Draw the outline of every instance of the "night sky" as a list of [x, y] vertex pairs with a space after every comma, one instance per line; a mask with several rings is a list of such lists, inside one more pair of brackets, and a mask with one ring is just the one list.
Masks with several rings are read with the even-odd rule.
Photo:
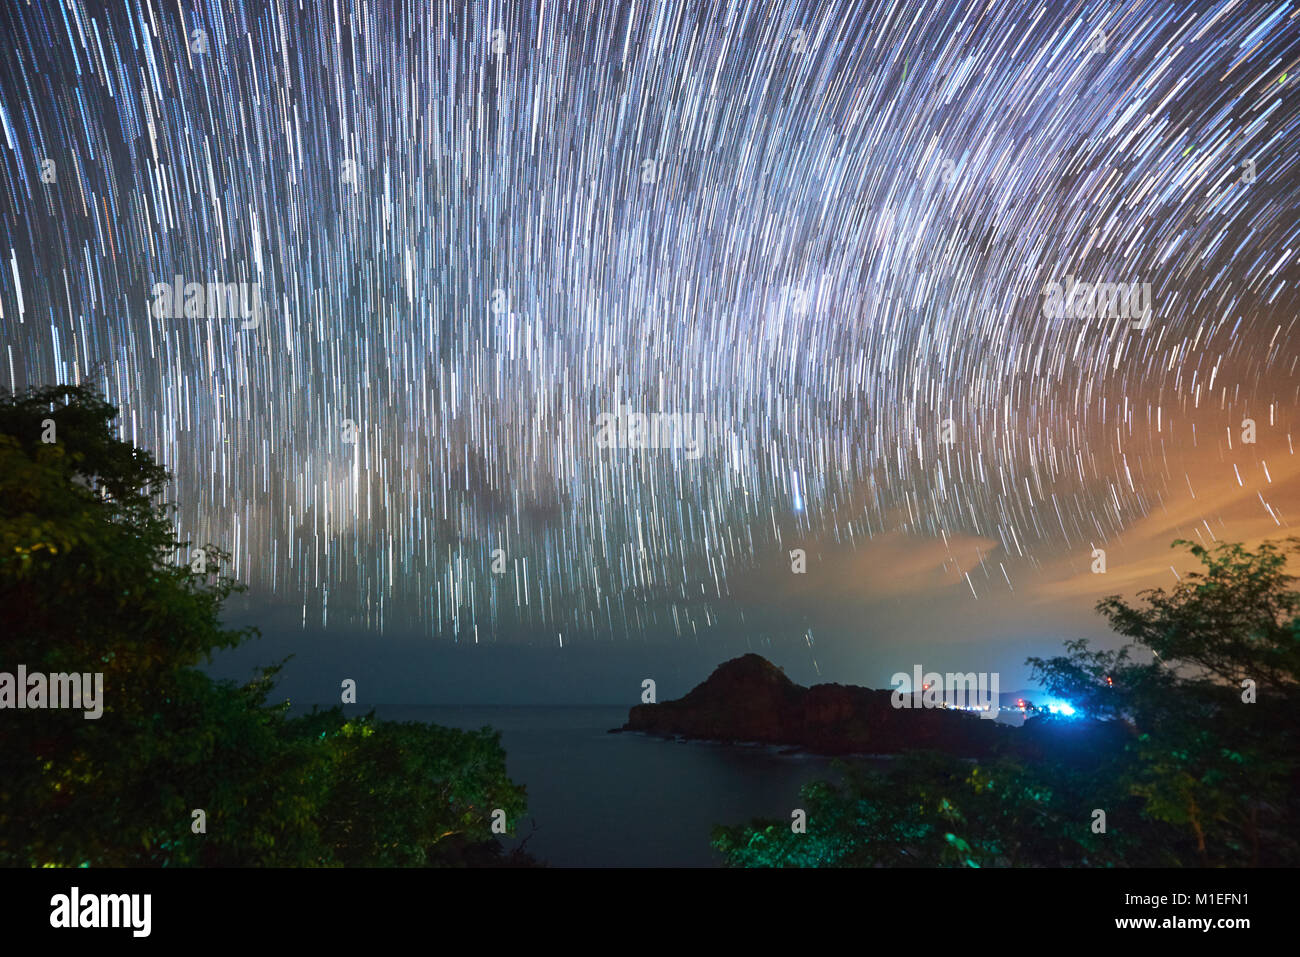
[[[223, 547], [250, 590], [230, 610], [268, 635], [225, 665], [236, 671], [291, 651], [290, 691], [328, 701], [343, 668], [372, 700], [635, 701], [643, 672], [680, 694], [726, 656], [759, 650], [797, 678], [883, 685], [896, 670], [1001, 670], [1003, 690], [1020, 686], [1025, 655], [1055, 653], [1065, 638], [1106, 636], [1096, 599], [1174, 583], [1193, 566], [1171, 540], [1252, 542], [1289, 535], [1300, 509], [1300, 460], [1295, 456], [1300, 230], [1300, 5], [1269, 2], [711, 2], [455, 3], [5, 0], [0, 18], [0, 384], [15, 388], [98, 375], [123, 431], [175, 472], [180, 537]], [[600, 415], [669, 413], [702, 423], [698, 449], [601, 447]], [[1050, 309], [1050, 286], [1131, 282], [1147, 292], [1145, 318]], [[174, 282], [243, 284], [255, 313], [167, 315]], [[791, 549], [806, 552], [806, 574], [792, 572]]]

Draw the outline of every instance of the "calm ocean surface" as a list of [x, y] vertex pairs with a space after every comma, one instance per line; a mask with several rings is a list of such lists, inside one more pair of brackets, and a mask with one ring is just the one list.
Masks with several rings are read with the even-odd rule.
[[526, 850], [550, 865], [575, 867], [720, 866], [721, 857], [709, 847], [710, 830], [716, 823], [737, 824], [762, 815], [789, 821], [803, 783], [818, 777], [833, 777], [829, 758], [778, 754], [777, 749], [677, 742], [632, 734], [606, 734], [626, 721], [627, 707], [462, 707], [381, 705], [374, 708], [378, 717], [390, 720], [430, 722], [449, 727], [475, 729], [487, 725], [500, 732], [511, 780], [526, 787], [529, 813], [537, 829], [526, 819], [518, 828], [520, 838], [530, 836]]

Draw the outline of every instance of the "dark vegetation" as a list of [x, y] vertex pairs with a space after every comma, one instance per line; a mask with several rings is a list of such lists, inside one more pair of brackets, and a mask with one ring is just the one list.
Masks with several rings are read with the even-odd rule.
[[813, 782], [803, 790], [806, 833], [795, 833], [790, 819], [714, 829], [714, 843], [730, 866], [1184, 866], [1217, 867], [1300, 865], [1300, 598], [1286, 569], [1288, 558], [1300, 551], [1300, 540], [1290, 539], [1254, 550], [1226, 542], [1211, 549], [1179, 540], [1203, 566], [1171, 590], [1147, 589], [1136, 606], [1114, 595], [1099, 603], [1098, 610], [1129, 643], [1117, 651], [1092, 650], [1085, 641], [1069, 642], [1063, 656], [1029, 659], [1036, 680], [1049, 694], [1072, 703], [1088, 720], [1039, 716], [1009, 736], [1014, 745], [974, 762], [933, 750], [916, 750], [898, 758], [887, 772], [844, 763], [842, 782]]
[[[210, 546], [196, 562], [191, 543], [176, 540], [172, 507], [163, 501], [170, 475], [148, 453], [115, 436], [115, 410], [90, 386], [60, 386], [0, 394], [0, 672], [103, 673], [103, 715], [96, 721], [73, 709], [0, 710], [0, 866], [449, 866], [530, 864], [527, 854], [505, 852], [491, 828], [493, 809], [503, 809], [510, 833], [525, 810], [525, 789], [509, 782], [497, 733], [346, 717], [339, 707], [294, 718], [287, 703], [270, 703], [277, 664], [244, 686], [212, 680], [198, 666], [214, 652], [256, 637], [256, 630], [223, 627], [221, 603], [241, 587], [221, 572], [228, 556]], [[206, 833], [195, 833], [195, 808], [206, 813]]]

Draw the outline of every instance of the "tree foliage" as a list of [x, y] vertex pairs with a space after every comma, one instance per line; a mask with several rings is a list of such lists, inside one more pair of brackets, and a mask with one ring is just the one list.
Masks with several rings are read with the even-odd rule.
[[[1070, 701], [1087, 719], [1034, 718], [1019, 731], [1009, 752], [982, 763], [923, 753], [907, 755], [887, 771], [845, 765], [841, 782], [815, 782], [803, 789], [808, 833], [793, 833], [789, 822], [767, 821], [714, 829], [714, 843], [731, 866], [1294, 866], [1300, 862], [1300, 736], [1296, 711], [1300, 686], [1300, 599], [1286, 566], [1300, 539], [1248, 549], [1228, 542], [1212, 549], [1179, 540], [1205, 568], [1184, 576], [1175, 588], [1143, 591], [1136, 606], [1115, 595], [1100, 601], [1098, 610], [1130, 643], [1116, 650], [1095, 650], [1082, 640], [1067, 642], [1064, 656], [1029, 659], [1035, 678], [1051, 695]], [[1105, 831], [1096, 829], [1097, 811], [1105, 813]]]
[[[497, 734], [345, 717], [339, 707], [293, 719], [286, 704], [268, 704], [278, 664], [243, 686], [212, 680], [198, 668], [214, 652], [257, 636], [256, 629], [228, 629], [219, 619], [223, 601], [242, 587], [224, 572], [229, 556], [208, 545], [197, 562], [193, 543], [177, 540], [173, 507], [163, 501], [170, 477], [149, 453], [116, 436], [115, 411], [91, 386], [56, 386], [0, 395], [0, 672], [103, 674], [103, 715], [88, 721], [81, 710], [46, 708], [0, 711], [0, 866], [369, 865], [452, 865], [527, 861], [503, 857], [491, 828], [492, 810], [503, 809], [509, 827], [524, 813], [524, 789], [509, 782]], [[194, 809], [206, 813], [206, 833], [193, 832]]]

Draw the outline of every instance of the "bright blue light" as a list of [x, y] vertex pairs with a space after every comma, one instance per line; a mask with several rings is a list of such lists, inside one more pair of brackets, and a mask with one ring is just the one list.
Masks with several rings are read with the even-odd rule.
[[1074, 716], [1077, 712], [1071, 705], [1065, 702], [1057, 701], [1050, 701], [1048, 705], [1049, 712], [1054, 715], [1057, 714], [1068, 717]]

